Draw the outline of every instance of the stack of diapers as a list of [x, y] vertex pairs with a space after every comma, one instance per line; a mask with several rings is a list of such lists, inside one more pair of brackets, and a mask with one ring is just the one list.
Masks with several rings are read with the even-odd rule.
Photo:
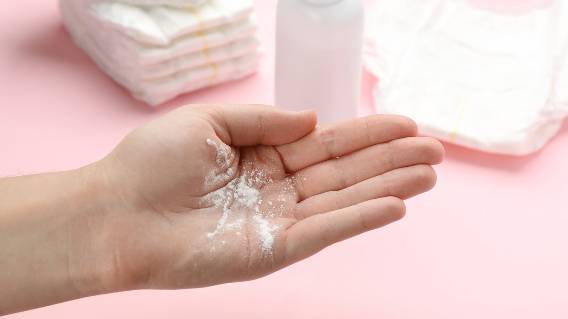
[[541, 149], [558, 131], [568, 113], [568, 2], [563, 0], [549, 1], [544, 5], [522, 12], [510, 13], [479, 7], [469, 0], [380, 0], [373, 9], [368, 20], [365, 54], [365, 64], [368, 70], [380, 79], [375, 91], [377, 112], [406, 115], [417, 121], [422, 133], [465, 146], [493, 153], [516, 155], [525, 155]]
[[256, 72], [260, 58], [260, 49], [252, 0], [60, 0], [60, 9], [65, 25], [75, 42], [96, 62], [99, 67], [117, 82], [128, 89], [134, 97], [152, 105], [158, 105], [181, 94], [245, 77]]

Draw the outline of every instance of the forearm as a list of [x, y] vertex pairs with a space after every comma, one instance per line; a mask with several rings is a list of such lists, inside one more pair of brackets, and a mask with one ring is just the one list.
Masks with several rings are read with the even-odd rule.
[[0, 288], [0, 315], [48, 305], [105, 292], [100, 282], [106, 268], [98, 253], [103, 244], [96, 232], [100, 231], [107, 209], [103, 199], [105, 192], [104, 177], [96, 176], [101, 173], [92, 166], [78, 170], [58, 173], [4, 179], [0, 179]]

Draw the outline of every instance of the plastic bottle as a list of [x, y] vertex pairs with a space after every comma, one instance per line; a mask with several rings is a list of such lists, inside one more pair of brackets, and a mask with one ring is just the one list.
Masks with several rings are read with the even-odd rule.
[[361, 71], [364, 21], [364, 11], [362, 0], [279, 0], [277, 17], [276, 58], [276, 105], [291, 110], [316, 109], [321, 123], [326, 123], [357, 116], [360, 94]]

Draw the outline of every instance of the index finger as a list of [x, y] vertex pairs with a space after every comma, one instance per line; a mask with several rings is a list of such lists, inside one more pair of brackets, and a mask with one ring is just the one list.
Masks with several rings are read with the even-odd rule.
[[374, 145], [389, 142], [396, 139], [417, 136], [417, 125], [411, 120], [405, 117], [392, 115], [375, 115], [367, 117], [351, 120], [318, 128], [309, 135], [295, 142], [277, 147], [287, 170], [291, 172], [295, 172], [318, 163], [331, 159], [343, 156]]

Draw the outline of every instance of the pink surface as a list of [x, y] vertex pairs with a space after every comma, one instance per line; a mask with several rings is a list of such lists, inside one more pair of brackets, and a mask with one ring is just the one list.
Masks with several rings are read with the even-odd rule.
[[[487, 155], [449, 145], [447, 162], [438, 168], [440, 185], [425, 197], [409, 201], [409, 215], [403, 222], [338, 245], [307, 261], [259, 281], [190, 291], [164, 292], [132, 292], [86, 299], [7, 317], [20, 319], [47, 318], [386, 318], [449, 318], [542, 318], [553, 319], [568, 318], [568, 212], [566, 182], [568, 175], [568, 127], [540, 154], [520, 159]], [[257, 0], [267, 54], [261, 72], [248, 80], [184, 97], [157, 111], [150, 110], [131, 99], [90, 63], [86, 56], [73, 46], [60, 25], [55, 1], [6, 1], [0, 11], [0, 84], [4, 101], [0, 109], [0, 176], [75, 168], [102, 157], [131, 129], [181, 104], [207, 102], [272, 103], [274, 0]], [[365, 110], [370, 110], [373, 79], [365, 74], [363, 93]]]

